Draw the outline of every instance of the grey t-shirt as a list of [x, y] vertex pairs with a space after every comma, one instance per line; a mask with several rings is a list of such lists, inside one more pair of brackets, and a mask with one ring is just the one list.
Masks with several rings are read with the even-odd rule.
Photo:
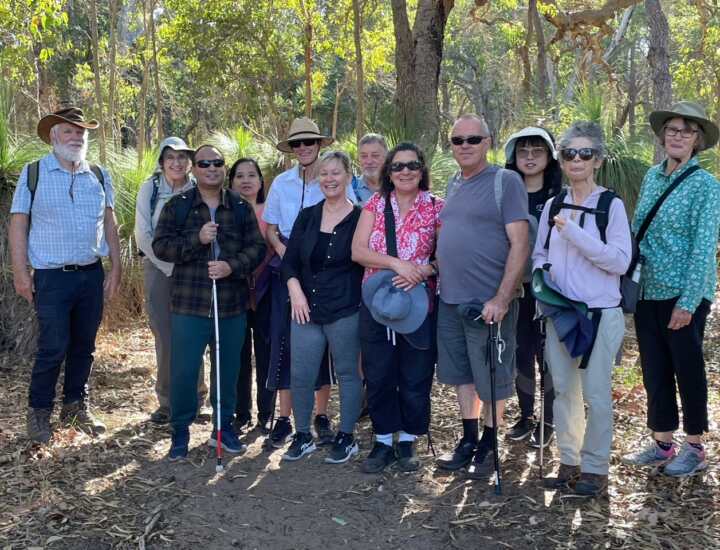
[[454, 191], [448, 198], [440, 215], [441, 225], [436, 253], [440, 274], [440, 297], [445, 303], [454, 304], [473, 302], [483, 303], [495, 296], [502, 280], [510, 247], [505, 225], [520, 220], [528, 220], [528, 199], [526, 189], [519, 175], [515, 171], [505, 170], [502, 179], [503, 186], [501, 215], [495, 198], [494, 181], [498, 166], [492, 165], [468, 180], [461, 179]]

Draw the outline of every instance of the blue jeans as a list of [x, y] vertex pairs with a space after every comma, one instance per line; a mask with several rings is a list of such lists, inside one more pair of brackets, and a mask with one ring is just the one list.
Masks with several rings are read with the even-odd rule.
[[[209, 345], [214, 356], [214, 322], [212, 317], [173, 314], [171, 320], [171, 340], [173, 344], [171, 353], [170, 376], [170, 396], [171, 424], [175, 433], [187, 429], [195, 418], [198, 406], [197, 391], [198, 370], [206, 349]], [[223, 318], [219, 320], [221, 403], [220, 419], [223, 429], [227, 429], [231, 424], [236, 406], [236, 386], [240, 367], [246, 320], [245, 313], [237, 316]], [[211, 401], [213, 409], [213, 426], [217, 425], [214, 417], [218, 414], [215, 376], [216, 370], [211, 368]]]
[[34, 275], [35, 294], [34, 303], [39, 324], [38, 347], [32, 372], [29, 393], [29, 406], [33, 408], [52, 408], [55, 396], [55, 388], [62, 363], [66, 363], [63, 393], [63, 403], [70, 403], [87, 398], [87, 381], [91, 371], [96, 335], [102, 318], [104, 273], [100, 261], [89, 270], [66, 272], [59, 269], [35, 270]]

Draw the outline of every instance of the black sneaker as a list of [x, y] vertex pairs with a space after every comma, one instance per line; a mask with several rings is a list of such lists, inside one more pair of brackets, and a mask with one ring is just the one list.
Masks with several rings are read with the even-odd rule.
[[530, 435], [533, 429], [534, 422], [532, 418], [522, 417], [513, 425], [507, 435], [508, 438], [515, 441], [518, 441], [523, 439]]
[[417, 456], [415, 448], [414, 441], [399, 441], [396, 448], [397, 454], [397, 466], [401, 471], [409, 472], [418, 470], [420, 466], [420, 462]]
[[169, 409], [162, 407], [158, 407], [150, 416], [150, 421], [156, 424], [168, 424], [170, 421], [170, 413]]
[[295, 461], [300, 459], [304, 456], [309, 455], [317, 449], [313, 439], [312, 434], [304, 432], [298, 432], [293, 435], [292, 442], [287, 452], [282, 456], [282, 460], [291, 461]]
[[325, 415], [316, 415], [314, 421], [314, 425], [317, 437], [317, 441], [318, 446], [322, 446], [332, 444], [335, 438], [335, 434], [332, 428], [329, 418]]
[[472, 459], [477, 445], [477, 442], [461, 439], [456, 446], [453, 452], [441, 455], [436, 461], [437, 466], [442, 469], [452, 471], [458, 470], [468, 465]]
[[275, 422], [275, 425], [263, 444], [265, 449], [280, 448], [283, 446], [288, 438], [292, 433], [292, 428], [290, 420], [288, 417], [278, 417]]
[[353, 435], [345, 432], [339, 431], [336, 436], [331, 450], [324, 461], [327, 463], [336, 464], [343, 463], [347, 461], [359, 452], [359, 446]]
[[370, 453], [361, 465], [361, 470], [366, 473], [380, 473], [389, 465], [393, 463], [396, 459], [395, 451], [392, 447], [376, 441]]
[[494, 472], [494, 457], [492, 445], [487, 445], [480, 443], [474, 455], [473, 459], [468, 468], [468, 476], [473, 479], [488, 479]]
[[538, 423], [530, 438], [529, 443], [530, 447], [540, 449], [540, 436], [541, 426], [544, 426], [544, 432], [543, 447], [546, 448], [549, 446], [554, 437], [554, 427], [552, 424], [544, 423]]

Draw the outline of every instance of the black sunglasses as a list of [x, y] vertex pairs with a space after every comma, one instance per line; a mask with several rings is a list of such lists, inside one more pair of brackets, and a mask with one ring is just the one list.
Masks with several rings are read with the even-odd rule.
[[390, 166], [390, 172], [400, 172], [407, 167], [411, 171], [418, 171], [423, 168], [423, 164], [419, 161], [410, 161], [405, 163], [399, 162], [393, 162]]
[[468, 144], [473, 145], [477, 145], [481, 143], [487, 136], [475, 135], [466, 137], [458, 136], [454, 136], [449, 139], [453, 145], [460, 146], [467, 142]]
[[214, 159], [212, 160], [202, 160], [196, 161], [195, 165], [200, 168], [209, 168], [211, 165], [217, 168], [221, 167], [225, 165], [225, 159]]
[[561, 149], [560, 153], [563, 160], [567, 161], [571, 161], [577, 156], [579, 156], [581, 160], [586, 161], [590, 160], [594, 157], [597, 152], [595, 149], [587, 147], [578, 149], [574, 148], [567, 148]]
[[301, 139], [299, 140], [293, 140], [288, 142], [289, 146], [293, 149], [299, 148], [302, 145], [309, 147], [315, 145], [320, 141], [317, 139]]

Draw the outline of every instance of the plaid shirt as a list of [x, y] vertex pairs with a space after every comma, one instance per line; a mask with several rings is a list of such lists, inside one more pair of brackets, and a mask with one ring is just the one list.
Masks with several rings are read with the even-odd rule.
[[[212, 281], [208, 275], [208, 263], [211, 259], [211, 244], [203, 245], [199, 239], [199, 232], [203, 225], [211, 220], [210, 211], [198, 191], [191, 191], [173, 197], [163, 208], [155, 230], [155, 236], [152, 244], [153, 250], [159, 259], [173, 263], [171, 311], [176, 314], [202, 316], [212, 316]], [[233, 192], [223, 189], [220, 203], [215, 214], [215, 220], [218, 225], [217, 241], [220, 251], [218, 260], [227, 262], [233, 270], [229, 277], [217, 280], [218, 308], [220, 318], [238, 315], [246, 310], [248, 295], [247, 278], [265, 257], [266, 247], [253, 210]], [[181, 230], [176, 227], [176, 207], [188, 194], [194, 195], [192, 206]], [[244, 213], [241, 227], [236, 225], [231, 201], [238, 201]]]

